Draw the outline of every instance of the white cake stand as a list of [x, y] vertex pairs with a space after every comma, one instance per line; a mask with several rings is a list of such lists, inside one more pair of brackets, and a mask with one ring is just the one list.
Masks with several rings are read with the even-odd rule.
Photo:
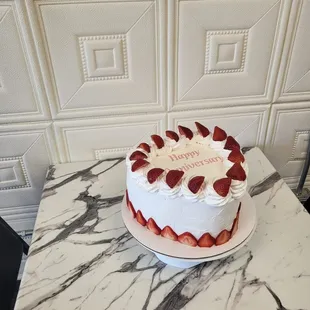
[[126, 202], [124, 198], [122, 205], [122, 214], [125, 226], [135, 239], [144, 247], [152, 252], [163, 262], [169, 265], [181, 268], [190, 268], [203, 262], [215, 260], [226, 257], [234, 253], [246, 244], [250, 239], [255, 231], [256, 223], [256, 209], [252, 199], [247, 193], [241, 200], [242, 205], [239, 220], [239, 226], [237, 231], [233, 238], [226, 243], [220, 246], [214, 246], [210, 248], [192, 247], [167, 239], [150, 232], [147, 228], [142, 226], [133, 219], [131, 214], [126, 205]]

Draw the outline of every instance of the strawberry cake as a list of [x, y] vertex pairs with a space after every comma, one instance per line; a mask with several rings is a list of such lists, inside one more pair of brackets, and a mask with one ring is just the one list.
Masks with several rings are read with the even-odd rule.
[[246, 193], [248, 168], [245, 158], [238, 143], [232, 136], [228, 136], [224, 130], [216, 126], [212, 134], [203, 124], [195, 122], [197, 133], [184, 126], [178, 126], [179, 134], [170, 130], [166, 131], [166, 137], [152, 135], [149, 142], [141, 143], [127, 154], [126, 160], [127, 168], [127, 188], [126, 195], [127, 205], [134, 219], [141, 225], [160, 237], [167, 238], [191, 246], [208, 247], [221, 245], [232, 239], [238, 228], [238, 218], [241, 206], [240, 198]]

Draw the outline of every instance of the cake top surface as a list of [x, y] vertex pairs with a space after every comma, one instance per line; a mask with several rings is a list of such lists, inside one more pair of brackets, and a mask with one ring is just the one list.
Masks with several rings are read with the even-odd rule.
[[166, 131], [166, 137], [163, 138], [158, 135], [152, 135], [150, 143], [141, 143], [127, 154], [126, 162], [128, 167], [128, 172], [132, 178], [136, 180], [137, 184], [146, 190], [152, 192], [156, 192], [174, 198], [183, 196], [194, 201], [206, 202], [208, 205], [221, 206], [235, 199], [239, 199], [246, 193], [248, 168], [239, 144], [233, 137], [227, 135], [225, 131], [216, 126], [213, 133], [201, 124], [196, 122], [197, 132], [193, 132], [188, 128], [179, 125], [179, 136], [176, 132], [170, 131]]

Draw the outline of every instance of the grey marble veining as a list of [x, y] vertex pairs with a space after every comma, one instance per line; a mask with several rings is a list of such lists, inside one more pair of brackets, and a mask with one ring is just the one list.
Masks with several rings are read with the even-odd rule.
[[224, 259], [205, 263], [190, 269], [180, 269], [167, 266], [161, 262], [151, 253], [141, 247], [132, 237], [124, 227], [120, 211], [120, 204], [123, 198], [125, 186], [125, 167], [123, 158], [102, 161], [77, 163], [51, 166], [48, 172], [40, 206], [32, 243], [16, 306], [17, 310], [43, 309], [64, 310], [87, 309], [97, 310], [110, 309], [193, 309], [197, 310], [202, 309], [272, 309], [287, 310], [310, 309], [310, 246], [310, 217], [259, 149], [251, 148], [245, 151], [250, 168], [249, 191], [257, 206], [258, 222], [256, 232], [248, 244], [236, 253]]

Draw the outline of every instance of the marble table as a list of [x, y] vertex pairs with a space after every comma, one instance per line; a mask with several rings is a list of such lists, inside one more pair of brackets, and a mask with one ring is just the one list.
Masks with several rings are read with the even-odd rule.
[[51, 166], [48, 172], [37, 219], [29, 257], [27, 261], [15, 310], [46, 309], [58, 310], [151, 309], [191, 309], [195, 310], [204, 309], [289, 310], [310, 309], [310, 216], [259, 149], [247, 149], [246, 155], [250, 168], [249, 192], [257, 205], [258, 223], [254, 236], [246, 246], [231, 256], [224, 259], [206, 263], [185, 270], [167, 266], [161, 262], [151, 253], [141, 247], [132, 237], [124, 227], [121, 216], [120, 207], [125, 187], [125, 166], [123, 158], [92, 162], [73, 163]]

